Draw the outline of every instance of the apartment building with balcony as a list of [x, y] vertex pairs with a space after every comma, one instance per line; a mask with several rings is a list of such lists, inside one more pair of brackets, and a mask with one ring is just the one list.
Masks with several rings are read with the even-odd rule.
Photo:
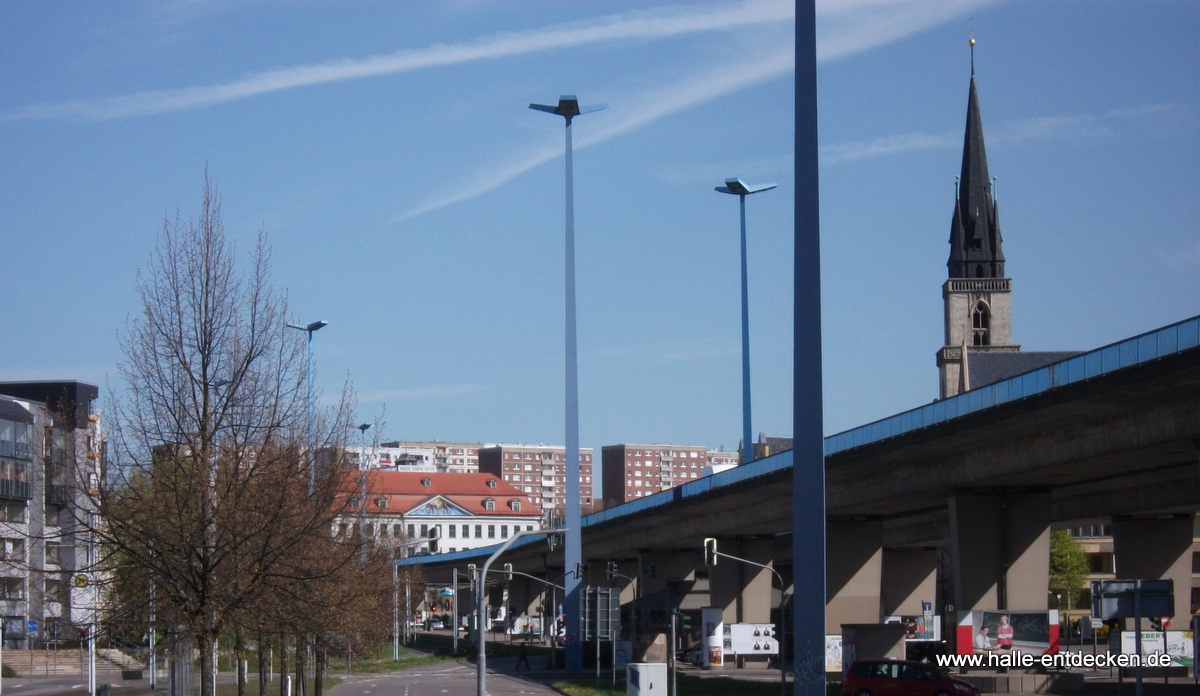
[[[606, 506], [616, 505], [650, 495], [702, 477], [706, 467], [711, 467], [708, 447], [658, 444], [618, 444], [602, 447], [603, 493]], [[736, 454], [731, 456], [736, 460]]]
[[[479, 473], [479, 451], [484, 445], [480, 443], [464, 443], [444, 442], [436, 441], [394, 441], [381, 443], [380, 449], [389, 453], [394, 452], [401, 460], [392, 459], [392, 466], [398, 470], [397, 464], [412, 463], [412, 457], [428, 457], [427, 463], [432, 464], [435, 471], [454, 473]], [[387, 468], [386, 463], [381, 459], [379, 468]]]
[[[99, 390], [93, 385], [72, 381], [0, 383], [0, 618], [3, 622], [5, 648], [38, 648], [79, 639], [72, 618], [82, 610], [71, 605], [72, 575], [88, 569], [89, 540], [84, 530], [91, 509], [87, 492], [97, 485], [104, 445], [98, 415], [91, 410]], [[37, 621], [37, 630], [28, 631], [30, 620]]]
[[[529, 497], [544, 511], [557, 519], [564, 514], [566, 499], [565, 448], [545, 445], [503, 444], [479, 448], [479, 471], [500, 477]], [[589, 514], [593, 509], [593, 450], [580, 448], [580, 503], [583, 514]]]

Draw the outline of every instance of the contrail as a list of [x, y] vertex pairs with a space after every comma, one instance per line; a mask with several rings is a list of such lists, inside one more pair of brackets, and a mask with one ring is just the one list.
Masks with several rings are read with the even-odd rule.
[[467, 42], [434, 45], [418, 50], [401, 50], [390, 54], [359, 59], [341, 59], [318, 64], [289, 67], [254, 73], [230, 82], [170, 90], [150, 91], [107, 98], [29, 105], [0, 116], [7, 121], [44, 118], [116, 119], [202, 108], [287, 89], [365, 78], [619, 40], [652, 40], [693, 33], [788, 21], [794, 16], [793, 4], [785, 0], [746, 0], [742, 3], [698, 8], [680, 7], [630, 12], [518, 32], [503, 33]]
[[[825, 22], [818, 35], [818, 60], [822, 62], [843, 58], [889, 43], [952, 19], [993, 0], [845, 0], [831, 1], [818, 4], [818, 13]], [[627, 114], [576, 140], [577, 149], [600, 143], [672, 114], [789, 73], [794, 69], [794, 46], [790, 43], [766, 50], [766, 55], [751, 56], [739, 62], [694, 75], [670, 87], [631, 97], [611, 99], [614, 114]], [[563, 148], [556, 143], [552, 146], [538, 147], [509, 161], [482, 170], [447, 194], [436, 197], [396, 216], [392, 222], [400, 222], [487, 193], [541, 164], [562, 156]], [[852, 151], [841, 159], [853, 159], [864, 155]], [[928, 144], [909, 145], [910, 149]]]

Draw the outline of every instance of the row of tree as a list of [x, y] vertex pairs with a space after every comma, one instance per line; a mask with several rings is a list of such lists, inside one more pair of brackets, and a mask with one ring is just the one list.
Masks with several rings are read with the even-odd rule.
[[267, 693], [265, 650], [277, 644], [281, 671], [287, 672], [289, 643], [300, 675], [309, 652], [317, 656], [318, 691], [326, 655], [391, 633], [392, 575], [389, 553], [337, 534], [337, 519], [350, 512], [345, 487], [354, 483], [343, 458], [323, 458], [316, 472], [310, 442], [325, 451], [341, 451], [349, 435], [353, 399], [347, 387], [336, 404], [310, 418], [303, 333], [286, 330], [287, 302], [271, 284], [269, 247], [261, 230], [245, 271], [238, 269], [234, 245], [225, 236], [218, 191], [206, 174], [201, 208], [195, 220], [166, 219], [149, 265], [138, 273], [137, 288], [142, 306], [121, 335], [120, 396], [113, 398], [106, 415], [108, 448], [100, 483], [87, 492], [96, 518], [88, 523], [94, 538], [93, 580], [103, 584], [111, 625], [135, 627], [138, 635], [153, 623], [160, 632], [187, 636], [199, 648], [201, 696], [214, 696], [218, 639], [230, 639], [238, 659], [240, 687], [246, 684], [241, 657], [254, 645], [259, 653], [259, 694]]

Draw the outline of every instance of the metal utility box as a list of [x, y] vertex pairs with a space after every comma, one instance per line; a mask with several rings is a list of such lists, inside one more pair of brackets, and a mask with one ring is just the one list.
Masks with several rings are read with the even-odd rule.
[[627, 696], [667, 696], [668, 690], [668, 672], [666, 663], [629, 663], [627, 667]]

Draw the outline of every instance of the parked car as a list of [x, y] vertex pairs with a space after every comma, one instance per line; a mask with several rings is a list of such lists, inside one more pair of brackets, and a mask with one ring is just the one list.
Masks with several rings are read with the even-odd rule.
[[979, 689], [966, 681], [954, 678], [942, 668], [935, 665], [918, 662], [880, 659], [876, 660], [860, 660], [853, 663], [847, 672], [843, 685], [844, 696], [979, 696]]
[[441, 619], [435, 617], [430, 620], [430, 630], [441, 630], [444, 628], [443, 623]]

